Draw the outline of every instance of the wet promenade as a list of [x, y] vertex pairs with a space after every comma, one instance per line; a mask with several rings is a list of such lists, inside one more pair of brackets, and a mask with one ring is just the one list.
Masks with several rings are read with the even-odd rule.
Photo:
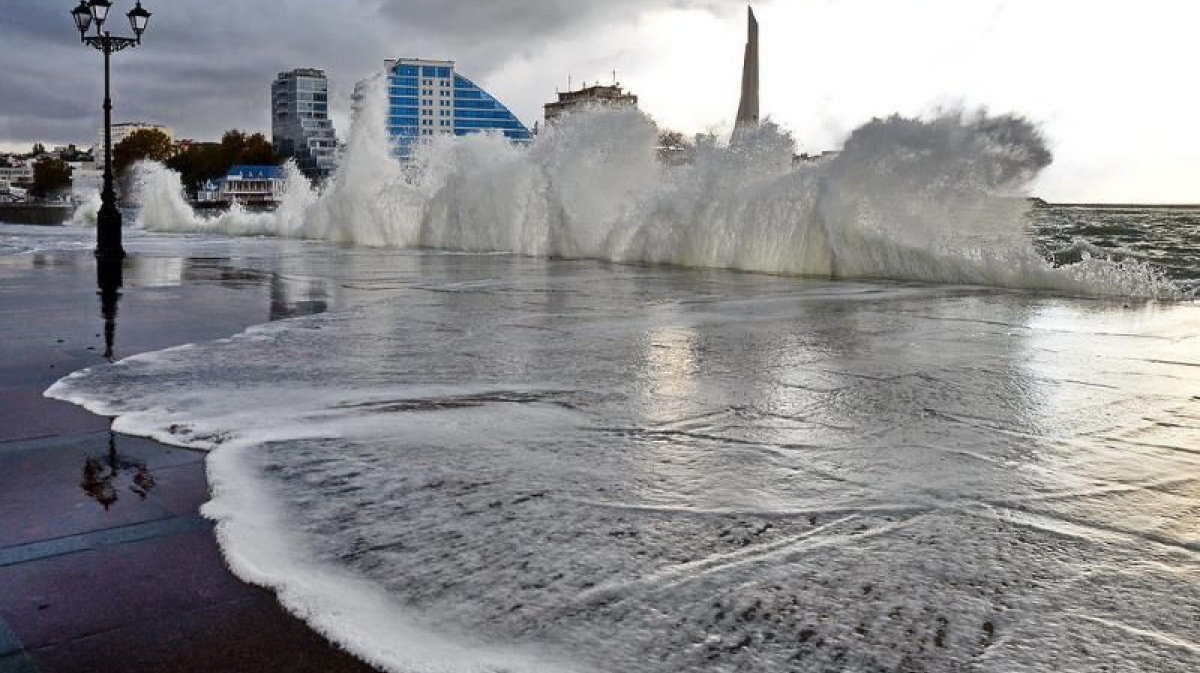
[[[90, 255], [82, 251], [0, 257], [0, 673], [203, 671], [374, 671], [336, 648], [279, 607], [272, 593], [240, 582], [226, 568], [209, 523], [197, 511], [208, 498], [203, 454], [108, 432], [108, 420], [42, 396], [44, 390], [64, 374], [104, 362], [105, 328]], [[117, 357], [189, 342], [219, 338], [292, 311], [314, 310], [311, 305], [281, 299], [279, 282], [268, 275], [242, 275], [223, 258], [188, 260], [142, 256], [130, 260], [112, 334]]]

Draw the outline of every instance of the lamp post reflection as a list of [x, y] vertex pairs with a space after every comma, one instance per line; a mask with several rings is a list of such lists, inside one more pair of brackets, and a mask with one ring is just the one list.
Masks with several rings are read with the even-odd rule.
[[89, 457], [85, 459], [80, 486], [88, 496], [95, 500], [108, 510], [119, 500], [118, 487], [122, 472], [130, 474], [129, 490], [144, 500], [155, 485], [155, 479], [144, 462], [122, 458], [116, 450], [116, 434], [110, 430], [108, 437], [108, 451], [103, 457]]
[[[122, 472], [130, 475], [129, 490], [144, 500], [155, 484], [155, 479], [144, 462], [122, 458], [116, 450], [116, 434], [109, 428], [107, 453], [103, 456], [85, 458], [80, 486], [88, 496], [95, 500], [108, 510], [119, 500], [118, 488]], [[124, 271], [122, 259], [111, 257], [97, 257], [97, 283], [101, 306], [101, 315], [104, 322], [104, 358], [110, 362], [115, 360], [116, 325]]]
[[123, 265], [121, 259], [105, 258], [97, 258], [97, 278], [98, 292], [101, 302], [101, 314], [104, 321], [104, 337], [105, 343], [104, 358], [111, 362], [115, 357], [114, 353], [116, 333], [116, 321], [118, 313], [118, 303], [121, 296], [121, 289], [123, 285]]

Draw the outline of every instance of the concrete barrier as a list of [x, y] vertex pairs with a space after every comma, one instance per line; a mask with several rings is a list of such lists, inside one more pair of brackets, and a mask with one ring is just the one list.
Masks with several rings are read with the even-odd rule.
[[18, 203], [0, 203], [0, 222], [18, 224], [41, 225], [61, 225], [69, 219], [74, 211], [74, 207], [69, 205], [53, 205]]

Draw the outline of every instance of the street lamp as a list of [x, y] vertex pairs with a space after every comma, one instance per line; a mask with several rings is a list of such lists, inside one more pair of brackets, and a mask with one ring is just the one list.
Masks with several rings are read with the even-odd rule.
[[[119, 51], [139, 45], [151, 14], [143, 8], [139, 0], [127, 16], [136, 38], [112, 36], [104, 27], [112, 5], [111, 0], [80, 0], [80, 4], [70, 12], [80, 34], [81, 42], [95, 48], [104, 54], [104, 146], [105, 160], [101, 198], [102, 204], [97, 216], [97, 238], [96, 257], [102, 261], [119, 261], [125, 257], [121, 239], [122, 217], [116, 203], [112, 171], [111, 116], [112, 105], [110, 91], [110, 56]], [[88, 35], [89, 29], [94, 27], [94, 35]]]

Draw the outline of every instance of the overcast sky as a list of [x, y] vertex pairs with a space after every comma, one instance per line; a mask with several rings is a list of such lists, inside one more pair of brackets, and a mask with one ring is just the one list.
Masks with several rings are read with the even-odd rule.
[[[1200, 24], [1200, 2], [1187, 0], [769, 0], [755, 3], [762, 39], [762, 112], [794, 131], [803, 151], [835, 149], [852, 129], [875, 115], [930, 115], [940, 109], [984, 106], [996, 112], [1017, 112], [1042, 125], [1056, 157], [1034, 190], [1052, 200], [1172, 202], [1200, 202], [1200, 87], [1196, 83], [1200, 57], [1194, 34]], [[613, 71], [661, 124], [689, 132], [728, 128], [737, 106], [746, 6], [742, 0], [285, 0], [271, 2], [145, 0], [154, 16], [142, 47], [115, 56], [116, 121], [143, 120], [174, 126], [178, 137], [213, 139], [230, 127], [269, 132], [269, 84], [278, 70], [319, 67], [330, 73], [335, 123], [344, 134], [352, 83], [382, 68], [383, 58], [406, 56], [456, 59], [460, 71], [496, 95], [530, 126], [566, 79], [611, 81]], [[69, 14], [70, 0], [1, 0], [0, 13], [0, 149], [25, 148], [34, 141], [91, 143], [99, 127], [100, 55], [79, 44]], [[134, 0], [115, 0], [114, 13], [127, 13]]]

